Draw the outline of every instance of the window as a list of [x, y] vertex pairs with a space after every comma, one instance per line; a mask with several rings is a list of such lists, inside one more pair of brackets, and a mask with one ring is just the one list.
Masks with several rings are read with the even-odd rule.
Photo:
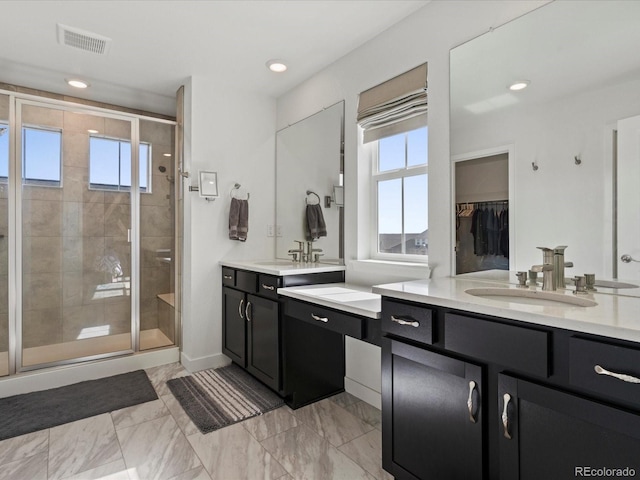
[[376, 230], [374, 256], [387, 257], [395, 255], [428, 255], [428, 199], [427, 195], [428, 135], [427, 127], [417, 129], [378, 140], [378, 153], [373, 170], [373, 180], [375, 204]]
[[[61, 186], [61, 144], [62, 134], [61, 130], [48, 129], [32, 127], [23, 127], [22, 132], [22, 176], [24, 184], [44, 186]], [[4, 176], [8, 176], [8, 162], [2, 165], [3, 170], [0, 175]]]
[[[100, 190], [123, 191], [129, 191], [131, 187], [131, 141], [91, 136], [90, 143], [89, 180], [90, 188]], [[139, 146], [139, 183], [140, 191], [150, 193], [151, 156], [151, 144], [141, 142]]]

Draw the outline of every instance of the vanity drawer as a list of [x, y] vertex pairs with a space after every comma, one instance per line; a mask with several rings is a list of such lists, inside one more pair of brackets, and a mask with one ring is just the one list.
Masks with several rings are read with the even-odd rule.
[[236, 272], [233, 268], [223, 267], [222, 270], [222, 282], [223, 286], [227, 286], [234, 287], [235, 285], [235, 276]]
[[444, 324], [444, 345], [447, 350], [501, 365], [513, 370], [533, 374], [545, 378], [549, 376], [551, 366], [549, 358], [551, 337], [551, 332], [497, 322], [450, 313], [446, 313]]
[[249, 293], [257, 293], [257, 274], [254, 272], [245, 271], [241, 270], [236, 270], [236, 288]]
[[273, 275], [260, 274], [258, 278], [258, 294], [265, 297], [274, 299], [278, 298], [277, 290], [281, 285], [281, 278]]
[[[572, 386], [583, 389], [611, 398], [615, 398], [636, 405], [640, 405], [640, 349], [617, 345], [575, 337], [569, 339], [569, 364], [569, 382]], [[595, 373], [596, 364], [609, 372], [629, 376], [625, 379], [617, 378], [611, 375]], [[632, 383], [634, 378], [639, 383]]]
[[285, 309], [286, 315], [344, 335], [359, 339], [363, 339], [363, 332], [364, 318], [327, 308], [318, 305], [287, 299]]
[[434, 318], [432, 310], [425, 306], [404, 303], [397, 301], [388, 299], [383, 297], [382, 302], [381, 327], [383, 332], [406, 338], [430, 345], [434, 343]]

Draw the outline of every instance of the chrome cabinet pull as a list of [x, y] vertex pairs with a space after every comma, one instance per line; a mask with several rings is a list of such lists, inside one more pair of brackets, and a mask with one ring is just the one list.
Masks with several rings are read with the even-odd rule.
[[594, 369], [597, 374], [610, 376], [616, 378], [625, 382], [631, 383], [640, 384], [640, 378], [629, 375], [612, 372], [605, 369], [599, 365], [595, 365]]
[[396, 317], [392, 315], [391, 318], [392, 321], [397, 323], [401, 325], [405, 325], [415, 327], [417, 328], [420, 325], [418, 321], [408, 321], [401, 319], [403, 318]]
[[330, 320], [329, 319], [325, 317], [321, 317], [314, 314], [311, 314], [311, 316], [314, 320], [324, 322], [322, 323], [326, 323]]
[[512, 439], [512, 438], [509, 432], [508, 405], [512, 397], [506, 392], [503, 397], [504, 401], [504, 405], [502, 415], [502, 423], [504, 431], [504, 437], [508, 439]]
[[232, 275], [224, 275], [223, 277], [225, 278], [223, 279], [230, 280], [233, 278]]
[[244, 320], [244, 315], [243, 311], [244, 311], [243, 307], [244, 303], [244, 299], [241, 299], [238, 307], [238, 311], [240, 318]]
[[245, 310], [245, 314], [247, 321], [251, 322], [250, 321], [252, 320], [249, 314], [250, 310], [250, 309], [252, 305], [250, 301], [248, 301]]
[[469, 396], [467, 402], [470, 420], [472, 423], [476, 423], [476, 420], [474, 416], [473, 399], [473, 393], [476, 387], [476, 385], [475, 381], [470, 381], [469, 384]]
[[275, 287], [270, 285], [265, 285], [267, 284], [262, 283], [262, 288], [266, 290], [274, 291], [275, 289]]

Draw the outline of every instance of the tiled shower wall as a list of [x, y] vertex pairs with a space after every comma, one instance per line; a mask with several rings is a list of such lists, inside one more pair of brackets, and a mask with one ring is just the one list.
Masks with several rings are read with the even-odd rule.
[[[99, 134], [122, 139], [130, 139], [130, 122], [47, 108], [28, 106], [23, 111], [23, 124], [63, 128], [62, 176], [63, 188], [23, 186], [23, 348], [75, 340], [90, 327], [108, 328], [108, 334], [130, 332], [130, 289], [112, 266], [119, 265], [128, 278], [131, 271], [127, 230], [130, 226], [130, 193], [88, 190], [89, 129], [99, 130]], [[158, 328], [158, 294], [172, 292], [171, 264], [159, 259], [157, 250], [173, 248], [172, 235], [171, 188], [166, 175], [173, 172], [172, 157], [164, 157], [162, 153], [173, 153], [173, 126], [141, 121], [141, 140], [152, 143], [152, 194], [141, 194], [141, 329]], [[167, 173], [161, 173], [157, 168], [164, 165]]]
[[[140, 218], [141, 242], [142, 255], [141, 260], [141, 330], [160, 328], [168, 338], [175, 341], [175, 331], [173, 309], [157, 298], [158, 294], [171, 293], [175, 292], [174, 277], [175, 258], [174, 253], [174, 225], [175, 219], [174, 206], [175, 184], [176, 174], [174, 164], [174, 126], [146, 120], [140, 120], [140, 141], [152, 144], [152, 194], [141, 194]], [[171, 153], [172, 157], [164, 156]], [[169, 263], [165, 258], [171, 258]], [[163, 166], [165, 171], [161, 172]]]

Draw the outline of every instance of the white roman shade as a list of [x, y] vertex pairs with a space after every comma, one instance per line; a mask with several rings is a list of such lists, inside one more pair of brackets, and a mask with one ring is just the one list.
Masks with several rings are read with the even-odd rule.
[[357, 122], [364, 129], [364, 142], [366, 143], [399, 133], [412, 130], [427, 125], [427, 65], [426, 63], [361, 93], [359, 98]]

